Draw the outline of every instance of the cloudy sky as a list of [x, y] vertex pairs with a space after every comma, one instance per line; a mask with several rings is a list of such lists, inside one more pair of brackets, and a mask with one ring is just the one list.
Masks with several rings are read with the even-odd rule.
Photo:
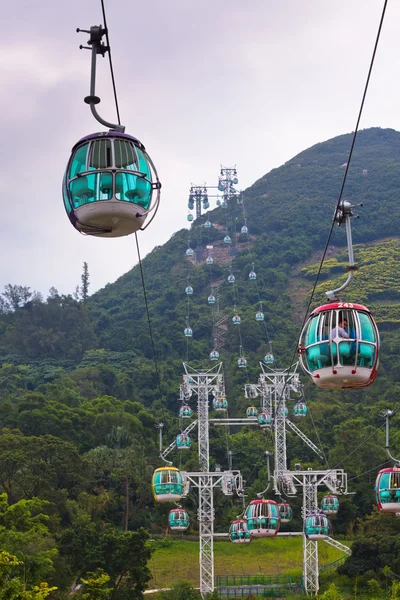
[[[163, 185], [162, 205], [154, 223], [139, 235], [142, 255], [168, 240], [175, 231], [187, 225], [187, 199], [190, 182], [216, 184], [220, 164], [238, 167], [239, 187], [243, 188], [311, 145], [354, 129], [384, 0], [203, 0], [145, 0], [105, 0], [115, 74], [122, 120], [127, 132], [142, 140], [156, 165]], [[62, 177], [73, 144], [84, 135], [100, 129], [82, 98], [89, 93], [90, 52], [77, 49], [89, 36], [75, 33], [76, 27], [86, 28], [102, 22], [100, 0], [15, 0], [2, 5], [2, 32], [0, 44], [0, 116], [1, 122], [0, 171], [2, 218], [0, 226], [0, 291], [6, 283], [27, 285], [44, 293], [53, 285], [62, 293], [71, 293], [80, 281], [83, 260], [89, 263], [92, 292], [115, 280], [137, 262], [134, 236], [118, 239], [99, 239], [83, 236], [73, 229], [65, 214], [61, 194]], [[377, 126], [400, 129], [400, 2], [389, 0], [386, 16], [361, 127]], [[99, 59], [97, 94], [103, 99], [98, 110], [103, 117], [113, 121], [115, 114], [107, 60]]]

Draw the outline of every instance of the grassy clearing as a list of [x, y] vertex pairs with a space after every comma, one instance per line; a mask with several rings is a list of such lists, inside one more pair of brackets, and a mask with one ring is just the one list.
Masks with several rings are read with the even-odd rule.
[[[215, 565], [215, 575], [223, 575], [274, 574], [284, 574], [300, 575], [302, 567], [302, 537], [297, 537], [289, 538], [261, 539], [246, 545], [238, 545], [223, 541], [214, 541]], [[199, 543], [192, 541], [182, 541], [172, 540], [167, 547], [162, 547], [157, 549], [150, 560], [149, 565], [153, 578], [149, 584], [149, 588], [169, 587], [181, 580], [186, 580], [197, 586], [199, 585]], [[321, 565], [332, 562], [342, 556], [341, 552], [325, 543], [321, 542], [319, 546], [319, 560]]]

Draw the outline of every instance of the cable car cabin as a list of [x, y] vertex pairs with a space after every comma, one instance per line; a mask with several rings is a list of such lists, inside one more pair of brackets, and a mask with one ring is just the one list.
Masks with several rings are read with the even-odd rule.
[[214, 349], [210, 352], [209, 359], [214, 361], [219, 360], [219, 352], [216, 350]]
[[232, 319], [233, 324], [235, 325], [239, 325], [241, 323], [241, 319], [239, 315], [237, 314], [235, 314]]
[[193, 220], [193, 215], [189, 213], [187, 216], [187, 220], [190, 222], [194, 221]]
[[264, 313], [262, 311], [258, 311], [255, 316], [256, 320], [257, 321], [261, 322], [264, 321]]
[[193, 330], [189, 327], [188, 327], [184, 329], [184, 333], [185, 337], [192, 337], [193, 335]]
[[246, 521], [248, 530], [252, 537], [270, 537], [275, 535], [278, 533], [280, 524], [280, 519], [276, 501], [262, 499], [251, 501], [246, 510], [244, 517]]
[[169, 520], [169, 526], [172, 531], [184, 531], [188, 529], [189, 525], [189, 518], [188, 514], [185, 510], [181, 509], [172, 509], [169, 513], [168, 522]]
[[[73, 226], [82, 233], [102, 237], [119, 237], [134, 233], [142, 227], [149, 213], [158, 208], [161, 186], [152, 162], [142, 144], [136, 138], [124, 133], [113, 131], [89, 134], [75, 144], [65, 172], [63, 183], [63, 196], [66, 212]], [[153, 190], [158, 191], [153, 199]], [[156, 180], [153, 184], [153, 176]]]
[[228, 282], [230, 283], [234, 283], [235, 281], [235, 276], [232, 274], [230, 274], [227, 279]]
[[295, 403], [293, 410], [294, 414], [297, 417], [305, 417], [307, 414], [307, 407], [305, 403], [300, 401]]
[[190, 257], [192, 257], [194, 254], [194, 250], [190, 248], [189, 247], [186, 251], [186, 255]]
[[228, 235], [224, 237], [224, 243], [226, 244], [230, 244], [231, 242], [231, 240], [230, 235], [229, 237]]
[[182, 433], [177, 435], [176, 441], [176, 445], [178, 450], [186, 450], [190, 449], [191, 445], [191, 441], [189, 435], [185, 434], [186, 433]]
[[208, 219], [204, 224], [204, 227], [207, 228], [211, 228], [212, 224]]
[[218, 198], [216, 201], [216, 205], [219, 206], [221, 205], [221, 202]]
[[246, 411], [246, 414], [247, 418], [256, 417], [258, 416], [258, 409], [254, 406], [249, 406]]
[[246, 368], [247, 366], [247, 359], [244, 357], [239, 357], [238, 361], [237, 359], [237, 364], [239, 368]]
[[215, 397], [213, 400], [213, 406], [214, 410], [222, 412], [222, 411], [226, 411], [228, 407], [228, 404], [226, 398], [222, 397]]
[[242, 519], [239, 519], [232, 522], [230, 526], [229, 533], [229, 537], [231, 542], [236, 543], [250, 543], [252, 539], [247, 527], [246, 521]]
[[258, 421], [261, 428], [270, 427], [272, 424], [272, 418], [270, 413], [266, 412], [261, 412], [258, 416]]
[[215, 304], [216, 300], [215, 296], [214, 295], [210, 295], [208, 298], [208, 304]]
[[242, 226], [241, 231], [242, 234], [247, 234], [248, 232], [248, 227], [246, 226]]
[[328, 518], [323, 514], [309, 514], [305, 520], [304, 529], [304, 533], [308, 539], [313, 540], [318, 540], [323, 539], [329, 536], [330, 530], [330, 524]]
[[214, 261], [212, 257], [211, 258], [210, 256], [206, 258], [206, 264], [209, 265], [213, 264]]
[[194, 292], [192, 285], [191, 287], [190, 285], [185, 288], [185, 293], [188, 295], [193, 295], [193, 290]]
[[225, 199], [223, 199], [221, 203], [221, 207], [223, 208], [227, 208], [228, 205]]
[[400, 516], [400, 467], [393, 467], [391, 468], [387, 468], [380, 471], [377, 477], [375, 488], [375, 500], [378, 510], [382, 512], [393, 513], [397, 516]]
[[203, 209], [206, 210], [210, 207], [210, 205], [208, 201], [207, 201], [203, 203]]
[[321, 508], [323, 512], [324, 513], [328, 515], [331, 514], [335, 514], [338, 512], [339, 506], [339, 501], [337, 497], [333, 495], [327, 495], [322, 499]]
[[182, 418], [191, 418], [192, 416], [192, 410], [190, 406], [186, 405], [182, 405], [180, 408], [179, 413], [179, 417]]
[[272, 353], [267, 353], [264, 357], [264, 362], [267, 364], [273, 364], [274, 362], [274, 357]]
[[249, 274], [248, 278], [250, 279], [248, 280], [256, 280], [256, 275], [255, 271], [252, 270]]
[[286, 523], [291, 521], [293, 516], [293, 513], [291, 508], [289, 504], [287, 503], [279, 503], [278, 506], [277, 504], [280, 517], [281, 523]]
[[153, 495], [156, 501], [161, 503], [166, 502], [177, 502], [180, 500], [183, 493], [183, 482], [181, 473], [177, 468], [171, 467], [162, 467], [157, 469], [156, 469], [153, 475], [152, 483]]
[[312, 312], [302, 332], [299, 347], [300, 362], [304, 370], [318, 387], [329, 389], [349, 389], [366, 387], [373, 383], [377, 373], [377, 369], [379, 353], [379, 333], [374, 320], [368, 309], [362, 305], [342, 302], [336, 302], [321, 306]]
[[284, 416], [284, 417], [288, 417], [289, 413], [288, 407], [285, 404], [285, 407], [281, 406], [278, 408], [277, 415], [281, 417]]

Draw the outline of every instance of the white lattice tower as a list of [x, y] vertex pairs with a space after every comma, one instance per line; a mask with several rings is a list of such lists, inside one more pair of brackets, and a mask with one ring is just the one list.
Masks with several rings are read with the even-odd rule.
[[203, 597], [214, 590], [214, 559], [213, 546], [214, 524], [213, 491], [213, 483], [211, 477], [207, 474], [199, 476], [199, 506], [198, 513], [200, 546], [200, 590]]
[[[303, 583], [305, 591], [307, 595], [317, 595], [319, 587], [318, 554], [318, 542], [314, 540], [310, 540], [303, 534]], [[316, 475], [310, 470], [310, 474], [303, 474], [303, 506], [302, 508], [304, 521], [309, 514], [318, 512], [318, 507], [317, 492], [318, 488]]]
[[[260, 362], [262, 370], [260, 377], [262, 384], [268, 391], [266, 397], [266, 406], [273, 404], [274, 413], [275, 453], [274, 478], [274, 488], [276, 493], [280, 493], [280, 486], [285, 493], [294, 494], [296, 493], [292, 478], [287, 467], [286, 438], [286, 401], [290, 399], [291, 391], [297, 391], [299, 384], [299, 378], [296, 370], [297, 364], [293, 369], [277, 370], [270, 369]], [[268, 399], [268, 393], [270, 394], [271, 400]]]
[[200, 591], [203, 597], [214, 590], [214, 563], [213, 546], [214, 524], [213, 491], [213, 478], [208, 474], [209, 470], [209, 397], [210, 393], [221, 396], [225, 396], [224, 382], [222, 371], [222, 362], [206, 372], [200, 372], [191, 368], [184, 362], [185, 374], [183, 380], [183, 387], [188, 389], [197, 396], [198, 430], [198, 452], [200, 469], [205, 475], [200, 475], [198, 480], [199, 500], [198, 518], [199, 524], [200, 550]]

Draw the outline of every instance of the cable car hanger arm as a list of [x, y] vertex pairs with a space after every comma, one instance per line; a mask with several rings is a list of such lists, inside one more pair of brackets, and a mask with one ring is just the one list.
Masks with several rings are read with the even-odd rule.
[[101, 41], [104, 34], [108, 31], [101, 26], [91, 26], [89, 31], [77, 28], [77, 33], [82, 32], [89, 33], [90, 37], [88, 41], [88, 46], [80, 45], [80, 49], [91, 49], [92, 54], [91, 67], [90, 95], [84, 98], [85, 103], [89, 104], [93, 115], [98, 122], [114, 131], [121, 132], [125, 132], [125, 127], [121, 125], [111, 123], [103, 119], [98, 113], [96, 109], [96, 104], [99, 104], [101, 100], [95, 93], [96, 73], [96, 64], [97, 54], [101, 54], [104, 58], [105, 53], [109, 51], [109, 46], [106, 45]]
[[385, 449], [390, 459], [396, 463], [397, 465], [400, 464], [400, 461], [396, 459], [392, 456], [390, 452], [389, 439], [389, 423], [390, 419], [393, 415], [394, 414], [392, 410], [387, 410], [384, 416], [386, 420], [386, 442]]
[[[358, 218], [358, 216], [353, 214], [352, 209], [354, 207], [349, 201], [342, 201], [339, 206], [339, 207], [335, 213], [334, 219], [339, 225], [345, 223], [349, 260], [349, 265], [346, 270], [349, 271], [347, 279], [343, 285], [336, 289], [326, 292], [326, 295], [330, 303], [340, 299], [339, 294], [349, 285], [352, 280], [354, 275], [354, 271], [358, 270], [358, 266], [354, 264], [354, 256], [352, 239], [351, 224], [350, 219], [355, 216]], [[361, 203], [356, 206], [363, 206], [363, 204]]]

